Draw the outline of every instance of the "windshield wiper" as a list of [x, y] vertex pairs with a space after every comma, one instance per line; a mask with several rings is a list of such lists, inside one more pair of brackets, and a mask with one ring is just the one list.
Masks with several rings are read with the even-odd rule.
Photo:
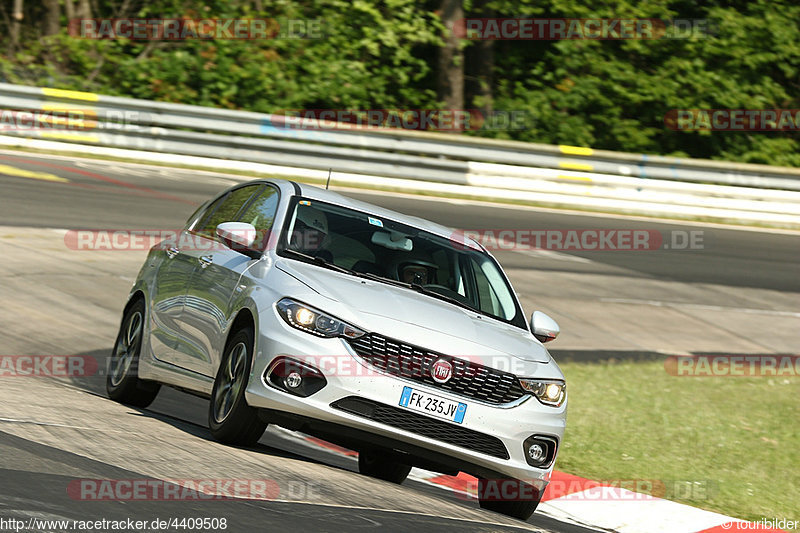
[[297, 258], [302, 259], [307, 262], [321, 266], [343, 273], [354, 274], [354, 272], [348, 269], [335, 264], [319, 256], [313, 256], [290, 248], [286, 248], [281, 251], [285, 254], [291, 255]]
[[409, 284], [390, 278], [367, 272], [351, 271], [351, 273], [357, 276], [375, 281], [382, 282], [396, 286], [407, 288], [409, 288]]
[[457, 299], [426, 288], [422, 285], [417, 283], [412, 283], [405, 285], [418, 292], [447, 302], [480, 314], [491, 316]]
[[459, 300], [426, 288], [418, 283], [407, 283], [371, 273], [351, 271], [354, 275], [365, 278], [370, 279], [374, 281], [385, 282], [392, 285], [414, 290], [417, 292], [436, 298], [480, 314], [486, 314]]

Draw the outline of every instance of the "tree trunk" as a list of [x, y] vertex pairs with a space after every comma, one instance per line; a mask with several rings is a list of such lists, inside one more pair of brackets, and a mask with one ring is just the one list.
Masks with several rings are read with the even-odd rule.
[[461, 0], [442, 0], [441, 7], [441, 16], [446, 29], [444, 46], [440, 48], [438, 60], [438, 96], [446, 109], [455, 110], [460, 110], [464, 108], [464, 55], [460, 45], [460, 40], [454, 30], [456, 22], [464, 18], [463, 9]]
[[60, 9], [59, 0], [43, 0], [45, 10], [44, 17], [42, 24], [42, 35], [46, 36], [58, 34], [60, 28]]
[[12, 20], [10, 28], [8, 55], [10, 58], [15, 51], [19, 42], [19, 38], [21, 23], [23, 16], [23, 0], [14, 0], [11, 17]]
[[79, 0], [78, 5], [78, 9], [76, 15], [77, 18], [82, 19], [88, 19], [92, 18], [92, 12], [89, 0]]
[[75, 8], [73, 0], [64, 0], [65, 9], [65, 13], [69, 24], [75, 17]]
[[[470, 95], [470, 103], [486, 114], [490, 114], [493, 109], [493, 75], [495, 55], [495, 41], [491, 39], [473, 41], [469, 55], [470, 59], [470, 76], [474, 81], [469, 89]], [[474, 16], [482, 18], [494, 18], [494, 12], [486, 7], [488, 0], [477, 0], [474, 4]]]

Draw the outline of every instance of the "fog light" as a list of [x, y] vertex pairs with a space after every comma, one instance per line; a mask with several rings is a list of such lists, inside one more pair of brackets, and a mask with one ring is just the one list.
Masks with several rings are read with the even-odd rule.
[[546, 451], [539, 443], [535, 443], [530, 445], [528, 449], [528, 456], [533, 462], [537, 463], [541, 463], [546, 457]]
[[302, 378], [300, 374], [296, 372], [291, 372], [285, 379], [286, 386], [293, 389], [299, 387], [302, 382]]
[[523, 446], [526, 462], [531, 466], [537, 468], [548, 468], [553, 464], [557, 452], [558, 442], [556, 438], [543, 435], [532, 435], [524, 441]]
[[321, 371], [310, 364], [297, 360], [285, 357], [278, 357], [269, 365], [264, 374], [265, 383], [274, 388], [298, 397], [307, 397], [316, 393], [326, 386], [327, 382]]

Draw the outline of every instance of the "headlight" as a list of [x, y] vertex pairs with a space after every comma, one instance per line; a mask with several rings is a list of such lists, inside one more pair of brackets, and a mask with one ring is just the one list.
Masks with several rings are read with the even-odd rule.
[[557, 407], [563, 404], [566, 397], [566, 384], [561, 381], [537, 380], [520, 378], [519, 381], [524, 390], [534, 395], [543, 404]]
[[276, 305], [280, 316], [291, 326], [311, 334], [326, 338], [343, 336], [347, 338], [354, 339], [363, 336], [365, 332], [320, 311], [290, 299], [286, 298], [279, 301]]

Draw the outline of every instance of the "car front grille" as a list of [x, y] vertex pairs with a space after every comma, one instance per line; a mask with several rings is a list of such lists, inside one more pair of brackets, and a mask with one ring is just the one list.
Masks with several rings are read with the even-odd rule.
[[509, 453], [501, 440], [493, 436], [489, 435], [451, 423], [434, 419], [430, 417], [414, 413], [402, 408], [387, 405], [362, 398], [351, 396], [332, 403], [331, 407], [422, 436], [502, 459], [509, 459]]
[[[347, 341], [360, 357], [377, 369], [388, 374], [412, 380], [459, 395], [491, 404], [501, 405], [517, 400], [525, 395], [515, 375], [510, 373], [501, 371], [462, 359], [443, 355], [373, 333]], [[442, 357], [453, 365], [453, 374], [450, 380], [445, 383], [439, 383], [431, 377], [431, 365]]]

